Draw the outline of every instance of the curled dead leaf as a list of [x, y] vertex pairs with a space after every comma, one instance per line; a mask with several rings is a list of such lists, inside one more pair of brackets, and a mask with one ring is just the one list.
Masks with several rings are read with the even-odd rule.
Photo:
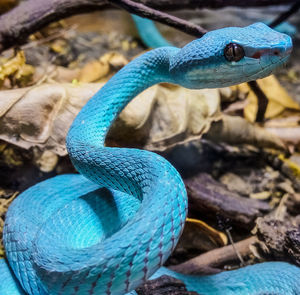
[[98, 81], [104, 78], [110, 73], [112, 69], [117, 70], [118, 70], [124, 66], [128, 63], [128, 60], [122, 55], [116, 52], [110, 52], [105, 54], [97, 60], [94, 60], [86, 64], [81, 71], [79, 75], [79, 81], [81, 82], [88, 83]]
[[34, 72], [34, 68], [26, 63], [26, 61], [25, 56], [23, 51], [18, 51], [15, 56], [14, 56], [10, 58], [1, 58], [0, 63], [0, 88], [8, 77], [11, 81], [16, 80], [14, 82], [20, 86], [25, 86], [31, 79]]
[[[219, 104], [219, 95], [217, 90], [202, 91], [188, 90], [177, 86], [155, 85], [142, 93], [127, 106], [114, 125], [108, 136], [110, 143], [114, 142], [118, 145], [127, 144], [142, 145], [149, 149], [165, 149], [179, 142], [198, 138], [209, 129], [211, 122], [220, 119]], [[65, 138], [68, 130], [74, 118], [83, 106], [103, 84], [44, 84], [39, 86], [4, 91], [0, 92], [0, 138], [6, 141], [27, 149], [34, 146], [49, 150], [59, 155], [66, 155]]]
[[42, 172], [49, 172], [53, 171], [53, 170], [57, 164], [58, 160], [58, 156], [54, 153], [50, 151], [46, 150], [45, 150], [36, 161], [36, 163], [39, 168]]
[[35, 146], [52, 151], [59, 155], [66, 155], [65, 142], [65, 138], [68, 130], [75, 116], [92, 95], [102, 86], [98, 84], [86, 84], [79, 86], [71, 84], [44, 84], [39, 86], [2, 91], [0, 93], [0, 108], [1, 112], [0, 125], [0, 138], [6, 141], [26, 149]]
[[250, 194], [250, 198], [260, 200], [266, 200], [270, 198], [272, 193], [273, 192], [267, 191], [261, 191], [263, 192], [254, 193]]
[[108, 134], [108, 139], [115, 141], [120, 145], [136, 144], [150, 150], [162, 151], [181, 143], [193, 140], [200, 137], [209, 130], [211, 123], [220, 119], [221, 115], [219, 108], [220, 95], [217, 89], [194, 90], [186, 89], [179, 86], [166, 84], [162, 84], [154, 86], [140, 94], [137, 98], [130, 102]]
[[[206, 132], [208, 137], [215, 141], [224, 141], [230, 143], [248, 143], [260, 146], [283, 148], [283, 144], [276, 136], [270, 135], [263, 130], [238, 117], [222, 116], [219, 110], [220, 95], [217, 89], [203, 90], [190, 90], [174, 85], [163, 84], [153, 86], [142, 93], [132, 101], [127, 106], [113, 125], [107, 137], [109, 145], [138, 146], [151, 150], [158, 150], [162, 151], [180, 143], [198, 139]], [[48, 150], [62, 156], [66, 154], [65, 139], [67, 132], [74, 118], [88, 100], [104, 84], [57, 84], [53, 83], [37, 86], [4, 91], [0, 92], [0, 138], [6, 141], [27, 149], [36, 146], [44, 150]]]
[[[280, 114], [286, 109], [300, 110], [300, 106], [288, 95], [287, 91], [283, 88], [275, 77], [276, 76], [270, 76], [263, 79], [257, 80], [258, 84], [263, 91], [265, 93], [269, 100], [265, 115], [265, 119], [274, 118]], [[250, 89], [247, 83], [244, 83], [237, 86], [239, 90], [243, 93], [248, 93], [247, 97], [248, 103], [244, 109], [244, 115], [247, 120], [254, 122], [256, 118], [256, 115], [258, 108], [257, 98], [253, 91]]]
[[187, 218], [185, 222], [192, 223], [198, 227], [200, 231], [201, 231], [208, 235], [208, 236], [216, 245], [220, 246], [224, 246], [228, 244], [228, 239], [225, 233], [219, 231], [210, 226], [206, 223], [203, 221], [197, 219], [191, 218]]
[[108, 63], [103, 62], [96, 60], [95, 60], [86, 64], [81, 71], [79, 77], [79, 81], [84, 83], [93, 82], [94, 82], [104, 77], [109, 73], [110, 67]]

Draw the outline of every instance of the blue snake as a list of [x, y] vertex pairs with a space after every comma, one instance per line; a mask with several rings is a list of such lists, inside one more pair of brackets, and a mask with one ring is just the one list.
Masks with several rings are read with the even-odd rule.
[[296, 266], [282, 262], [268, 262], [210, 276], [191, 276], [179, 274], [162, 267], [164, 263], [175, 247], [183, 228], [187, 212], [187, 197], [184, 183], [175, 168], [164, 158], [148, 151], [105, 146], [105, 137], [112, 123], [124, 107], [138, 94], [150, 86], [160, 82], [169, 82], [196, 89], [222, 87], [265, 77], [288, 59], [292, 48], [291, 37], [274, 31], [260, 22], [244, 28], [226, 28], [210, 32], [180, 49], [175, 47], [162, 47], [148, 52], [133, 60], [108, 81], [105, 86], [94, 95], [76, 117], [67, 135], [66, 144], [71, 160], [80, 174], [61, 175], [39, 183], [22, 193], [13, 202], [7, 212], [3, 235], [8, 265], [3, 259], [0, 263], [1, 280], [0, 295], [31, 294], [101, 295], [136, 294], [134, 290], [147, 280], [167, 274], [183, 281], [188, 289], [206, 295], [231, 294], [250, 295], [275, 294], [290, 295], [300, 294], [300, 269]]

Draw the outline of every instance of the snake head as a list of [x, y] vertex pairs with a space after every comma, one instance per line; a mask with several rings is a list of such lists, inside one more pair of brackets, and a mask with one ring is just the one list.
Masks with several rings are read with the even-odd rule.
[[217, 30], [206, 33], [202, 38], [195, 40], [184, 47], [170, 60], [170, 73], [175, 81], [188, 88], [215, 88], [222, 87], [263, 78], [269, 75], [279, 66], [286, 62], [292, 50], [292, 40], [290, 36], [276, 31], [262, 23], [256, 23], [243, 28], [235, 27], [230, 27]]

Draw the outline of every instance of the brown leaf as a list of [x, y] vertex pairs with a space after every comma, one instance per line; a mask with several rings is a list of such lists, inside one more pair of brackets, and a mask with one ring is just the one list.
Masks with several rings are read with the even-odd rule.
[[104, 55], [98, 60], [94, 60], [86, 64], [81, 71], [79, 77], [79, 81], [82, 82], [86, 83], [98, 81], [103, 78], [107, 76], [110, 72], [112, 67], [113, 68], [118, 70], [127, 64], [128, 60], [122, 55], [116, 52], [111, 52]]
[[219, 231], [208, 225], [208, 224], [201, 220], [192, 218], [187, 218], [186, 221], [187, 223], [191, 223], [195, 225], [198, 229], [207, 235], [215, 244], [219, 246], [223, 246], [227, 245], [228, 241], [228, 239], [225, 233]]
[[23, 51], [18, 51], [16, 55], [8, 59], [4, 58], [3, 57], [0, 61], [0, 87], [4, 83], [5, 79], [10, 78], [15, 80], [15, 83], [21, 86], [25, 86], [32, 77], [32, 76], [34, 72], [34, 68], [26, 63], [25, 56]]
[[[255, 145], [279, 148], [284, 148], [283, 144], [274, 136], [238, 117], [222, 116], [219, 110], [219, 103], [220, 95], [217, 89], [191, 90], [168, 84], [154, 85], [142, 93], [128, 104], [112, 127], [108, 135], [108, 145], [139, 146], [151, 150], [158, 150], [162, 151], [180, 143], [201, 138], [203, 134], [207, 133], [207, 137], [217, 141], [224, 141], [230, 143], [250, 143]], [[65, 137], [73, 119], [86, 102], [103, 84], [54, 84], [49, 84], [0, 92], [0, 139], [4, 140], [24, 148], [29, 148], [35, 146], [49, 150], [59, 155], [66, 155]]]
[[38, 146], [54, 152], [59, 155], [66, 155], [65, 142], [65, 138], [68, 130], [75, 116], [92, 95], [102, 86], [98, 84], [84, 84], [80, 86], [69, 84], [45, 84], [40, 86], [2, 91], [0, 93], [0, 109], [2, 110], [0, 121], [0, 138], [16, 145], [27, 149], [34, 146]]
[[[209, 129], [211, 122], [220, 118], [218, 90], [201, 91], [189, 90], [177, 86], [155, 85], [142, 93], [127, 106], [110, 132], [109, 139], [119, 145], [131, 143], [137, 145], [142, 145], [146, 144], [146, 148], [153, 149], [164, 149], [179, 142], [198, 138]], [[73, 119], [87, 101], [103, 84], [44, 84], [39, 86], [4, 91], [0, 92], [0, 107], [1, 111], [0, 126], [0, 138], [21, 147], [26, 148], [37, 146], [51, 151], [59, 155], [65, 155], [65, 137]]]
[[212, 124], [211, 128], [205, 137], [213, 141], [218, 142], [225, 142], [233, 145], [244, 144], [250, 144], [262, 148], [272, 148], [281, 150], [285, 150], [286, 148], [284, 144], [279, 137], [265, 129], [253, 124], [242, 118], [237, 116], [231, 116], [223, 115], [221, 120]]
[[[300, 106], [292, 99], [274, 76], [270, 76], [263, 79], [257, 80], [257, 82], [260, 87], [267, 96], [269, 100], [265, 116], [266, 119], [273, 118], [280, 114], [286, 109], [300, 110]], [[258, 107], [257, 101], [257, 97], [249, 87], [247, 83], [242, 84], [237, 86], [239, 90], [244, 93], [249, 93], [247, 97], [248, 103], [244, 109], [244, 114], [245, 118], [254, 123]]]
[[289, 115], [291, 116], [279, 118], [275, 118], [266, 122], [265, 122], [264, 126], [265, 128], [268, 132], [273, 134], [279, 138], [290, 147], [297, 147], [299, 150], [300, 144], [300, 124], [299, 126], [300, 119], [300, 115], [296, 113], [294, 113]]

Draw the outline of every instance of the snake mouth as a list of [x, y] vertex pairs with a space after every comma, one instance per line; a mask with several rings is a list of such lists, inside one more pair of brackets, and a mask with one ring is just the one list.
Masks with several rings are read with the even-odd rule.
[[283, 51], [284, 50], [276, 49], [266, 49], [257, 51], [250, 57], [256, 59], [260, 59], [261, 57], [266, 55], [273, 56], [278, 56], [279, 58], [283, 58], [287, 57], [291, 54], [292, 50], [292, 47], [291, 47], [287, 49]]

